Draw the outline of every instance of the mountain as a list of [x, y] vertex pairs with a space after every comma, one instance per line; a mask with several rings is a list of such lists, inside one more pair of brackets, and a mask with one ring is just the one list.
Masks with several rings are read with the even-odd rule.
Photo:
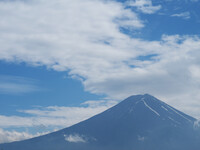
[[194, 127], [196, 119], [185, 114], [172, 107], [150, 95], [146, 94], [144, 95], [138, 95], [129, 97], [120, 103], [109, 109], [89, 119], [64, 129], [42, 136], [27, 140], [5, 144], [1, 144], [0, 147], [6, 150], [200, 150], [200, 130]]

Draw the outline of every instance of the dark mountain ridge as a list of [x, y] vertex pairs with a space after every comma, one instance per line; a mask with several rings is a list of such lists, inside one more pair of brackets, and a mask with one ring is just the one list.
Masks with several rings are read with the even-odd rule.
[[5, 144], [1, 144], [0, 146], [6, 150], [77, 150], [162, 150], [200, 150], [200, 134], [199, 129], [193, 127], [196, 119], [185, 114], [172, 107], [150, 95], [146, 94], [142, 95], [131, 96], [113, 107], [87, 120], [81, 122], [65, 129], [42, 136], [27, 140]]

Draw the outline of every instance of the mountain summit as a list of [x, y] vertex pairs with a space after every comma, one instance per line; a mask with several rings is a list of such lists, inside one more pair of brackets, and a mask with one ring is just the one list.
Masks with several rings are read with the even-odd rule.
[[150, 95], [146, 94], [142, 95], [131, 96], [113, 107], [89, 119], [59, 131], [35, 138], [23, 141], [5, 144], [1, 144], [0, 146], [6, 150], [77, 150], [200, 150], [200, 134], [199, 129], [194, 128], [194, 124], [196, 119], [185, 114], [172, 107]]

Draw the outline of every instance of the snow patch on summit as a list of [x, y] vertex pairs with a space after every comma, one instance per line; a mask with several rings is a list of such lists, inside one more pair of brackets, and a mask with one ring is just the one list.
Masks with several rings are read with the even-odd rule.
[[167, 111], [169, 110], [164, 107], [165, 106], [160, 106], [165, 110]]
[[181, 114], [171, 107], [170, 106], [166, 106], [180, 116], [186, 120], [190, 122], [192, 122], [192, 121]]
[[177, 121], [170, 117], [168, 117], [169, 119], [178, 124], [182, 124], [181, 123]]
[[142, 100], [143, 102], [146, 107], [148, 108], [157, 115], [160, 116], [160, 114], [148, 105], [144, 100], [143, 98]]

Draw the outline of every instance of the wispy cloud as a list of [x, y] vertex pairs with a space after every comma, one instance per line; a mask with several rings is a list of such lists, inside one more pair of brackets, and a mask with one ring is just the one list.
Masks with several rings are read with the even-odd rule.
[[45, 134], [47, 133], [38, 133], [34, 135], [30, 134], [26, 132], [24, 132], [10, 131], [4, 130], [0, 128], [0, 143], [7, 143], [9, 142], [18, 141], [26, 139], [31, 138]]
[[144, 142], [143, 141], [145, 140], [145, 137], [143, 136], [138, 135], [138, 141]]
[[83, 143], [87, 142], [85, 138], [84, 137], [77, 134], [71, 134], [69, 135], [64, 135], [64, 137], [67, 142], [80, 143], [80, 142]]
[[55, 106], [43, 107], [27, 110], [20, 110], [18, 111], [25, 114], [29, 114], [29, 117], [13, 116], [8, 116], [0, 115], [0, 127], [4, 128], [15, 127], [27, 127], [44, 126], [49, 127], [47, 126], [67, 127], [74, 124], [84, 120], [109, 108], [118, 102], [116, 102], [116, 101], [112, 103], [108, 101], [108, 103], [104, 102], [104, 104], [97, 103], [94, 105], [92, 105], [96, 102], [89, 101], [84, 103], [85, 106], [77, 107], [63, 107]]
[[190, 13], [191, 12], [184, 12], [180, 13], [171, 15], [173, 17], [179, 17], [185, 19], [186, 19], [186, 20], [191, 18]]
[[37, 84], [38, 81], [37, 81], [33, 79], [17, 76], [12, 76], [0, 75], [0, 93], [7, 94], [18, 94], [34, 92], [42, 90]]
[[150, 14], [152, 14], [156, 12], [162, 8], [162, 7], [161, 5], [153, 6], [152, 1], [150, 0], [131, 0], [127, 2], [127, 5], [130, 6], [135, 7], [140, 11], [143, 13]]

